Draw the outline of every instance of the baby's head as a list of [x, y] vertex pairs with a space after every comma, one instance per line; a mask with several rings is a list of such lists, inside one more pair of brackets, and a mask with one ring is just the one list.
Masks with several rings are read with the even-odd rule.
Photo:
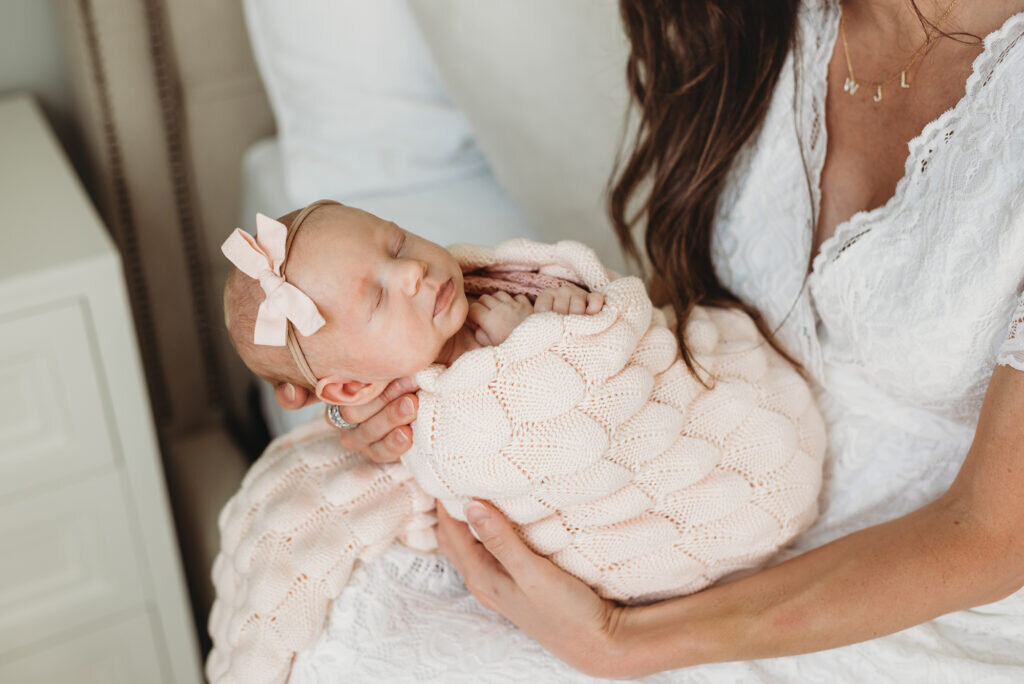
[[290, 382], [314, 392], [322, 401], [344, 405], [364, 404], [379, 395], [391, 380], [418, 372], [435, 361], [465, 322], [468, 309], [460, 266], [447, 250], [362, 210], [333, 203], [317, 205], [296, 228], [292, 225], [301, 212], [291, 212], [278, 220], [294, 233], [283, 267], [285, 280], [310, 299], [326, 323], [307, 337], [292, 329], [293, 336], [314, 377], [308, 378], [288, 347], [254, 343], [258, 309], [267, 297], [259, 280], [235, 268], [227, 279], [224, 296], [225, 322], [232, 341], [241, 358], [252, 371], [271, 383]]

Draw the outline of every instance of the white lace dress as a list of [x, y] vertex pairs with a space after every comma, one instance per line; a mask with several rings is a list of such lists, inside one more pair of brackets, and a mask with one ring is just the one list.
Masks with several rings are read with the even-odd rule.
[[[764, 128], [737, 161], [722, 203], [713, 248], [716, 267], [726, 286], [762, 311], [782, 342], [813, 374], [830, 433], [821, 516], [790, 553], [803, 551], [860, 528], [900, 516], [938, 497], [950, 485], [971, 443], [985, 390], [996, 362], [1024, 371], [1024, 24], [1024, 13], [1013, 17], [987, 38], [960, 103], [927, 126], [911, 143], [904, 177], [887, 205], [851, 217], [823, 245], [805, 279], [827, 140], [824, 125], [827, 66], [837, 34], [838, 5], [812, 2], [800, 12], [801, 38], [781, 76]], [[296, 658], [292, 683], [385, 682], [592, 681], [556, 660], [505, 620], [477, 605], [447, 561], [396, 547], [358, 571], [335, 604], [320, 642]], [[795, 681], [1024, 681], [1024, 591], [1000, 602], [950, 615], [881, 639], [805, 656], [698, 667], [649, 677], [648, 682]]]

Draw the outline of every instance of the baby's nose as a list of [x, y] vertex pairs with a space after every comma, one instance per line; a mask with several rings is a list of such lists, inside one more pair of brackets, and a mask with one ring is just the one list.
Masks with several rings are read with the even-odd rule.
[[415, 296], [418, 292], [427, 270], [427, 265], [420, 261], [413, 259], [405, 259], [401, 265], [402, 271], [402, 275], [401, 279], [404, 291], [410, 296]]

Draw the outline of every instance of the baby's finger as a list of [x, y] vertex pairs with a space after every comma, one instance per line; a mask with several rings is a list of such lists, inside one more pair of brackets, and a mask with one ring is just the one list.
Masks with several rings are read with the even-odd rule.
[[554, 290], [543, 290], [538, 296], [534, 305], [534, 312], [544, 312], [551, 311], [554, 298]]
[[586, 314], [594, 314], [599, 312], [603, 309], [604, 301], [604, 294], [593, 292], [588, 294], [587, 299]]
[[498, 290], [492, 296], [499, 301], [505, 303], [509, 303], [513, 301], [512, 297], [507, 292]]
[[580, 315], [584, 313], [586, 309], [586, 297], [585, 293], [574, 293], [570, 296], [569, 309], [569, 314]]
[[498, 305], [498, 300], [493, 296], [489, 294], [482, 294], [476, 301], [486, 309], [491, 309]]
[[479, 344], [483, 346], [494, 346], [491, 342], [490, 338], [486, 333], [483, 328], [478, 328], [474, 333], [474, 337]]
[[482, 319], [490, 310], [478, 300], [470, 304], [467, 316], [472, 322], [478, 325], [480, 324]]
[[515, 295], [514, 302], [522, 307], [533, 310], [533, 305], [530, 301], [529, 298], [522, 294]]
[[560, 288], [555, 292], [552, 306], [552, 310], [562, 314], [568, 314], [570, 305], [570, 291], [564, 288]]

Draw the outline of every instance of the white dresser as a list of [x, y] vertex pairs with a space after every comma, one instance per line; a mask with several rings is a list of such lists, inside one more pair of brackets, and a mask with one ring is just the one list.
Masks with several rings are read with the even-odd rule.
[[4, 684], [72, 682], [76, 684], [191, 684], [201, 682], [199, 657], [150, 409], [116, 249], [33, 100], [19, 97], [0, 101], [0, 681]]

